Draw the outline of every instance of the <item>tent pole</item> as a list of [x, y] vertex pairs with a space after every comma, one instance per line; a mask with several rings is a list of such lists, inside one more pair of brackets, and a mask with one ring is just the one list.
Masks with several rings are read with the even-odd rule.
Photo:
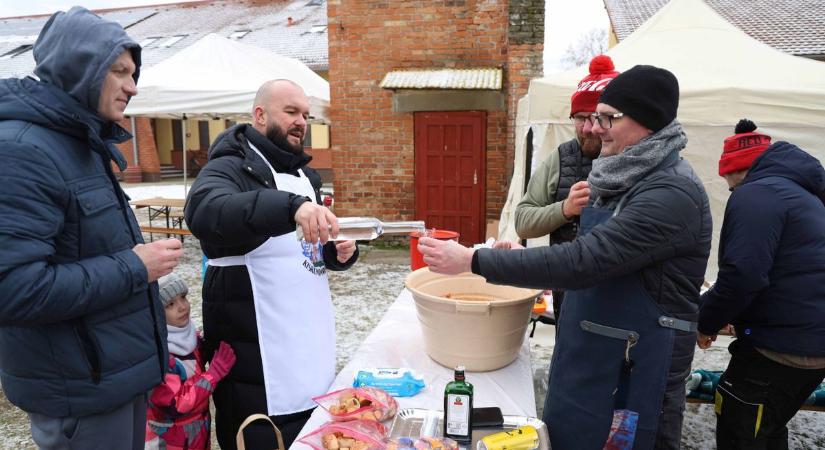
[[187, 161], [188, 157], [187, 152], [187, 117], [185, 113], [182, 118], [182, 126], [181, 128], [183, 136], [182, 135], [183, 141], [182, 145], [183, 149], [182, 153], [183, 167], [184, 191], [184, 198], [186, 198], [187, 192]]

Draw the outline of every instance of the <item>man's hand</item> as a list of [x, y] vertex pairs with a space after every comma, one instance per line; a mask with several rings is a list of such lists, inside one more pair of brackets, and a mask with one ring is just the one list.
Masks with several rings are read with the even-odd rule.
[[345, 263], [352, 257], [355, 252], [356, 248], [356, 242], [353, 240], [344, 241], [336, 242], [335, 246], [337, 254], [337, 260], [341, 263]]
[[183, 253], [181, 240], [173, 238], [155, 241], [147, 244], [138, 244], [132, 249], [138, 256], [147, 268], [149, 283], [153, 282], [162, 276], [169, 274], [178, 264], [179, 259]]
[[517, 242], [510, 241], [506, 240], [500, 240], [495, 242], [492, 246], [493, 249], [523, 249], [524, 246]]
[[456, 242], [450, 240], [444, 241], [432, 238], [423, 237], [419, 239], [418, 251], [423, 255], [423, 260], [433, 272], [452, 275], [464, 272], [470, 272], [474, 250], [467, 248]]
[[717, 335], [713, 335], [709, 336], [697, 331], [697, 337], [696, 339], [698, 347], [703, 350], [708, 349], [717, 338]]
[[568, 194], [568, 196], [564, 201], [562, 207], [563, 213], [565, 217], [570, 218], [580, 215], [583, 208], [587, 206], [590, 195], [590, 190], [587, 181], [579, 181], [572, 186]]
[[330, 236], [336, 237], [338, 233], [338, 222], [336, 216], [327, 208], [310, 201], [303, 203], [296, 212], [294, 218], [297, 225], [301, 226], [305, 242], [314, 243], [320, 241], [323, 245], [329, 240]]

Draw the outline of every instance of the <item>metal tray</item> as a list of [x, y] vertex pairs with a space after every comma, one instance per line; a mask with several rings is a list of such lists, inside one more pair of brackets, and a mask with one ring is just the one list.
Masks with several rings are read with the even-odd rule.
[[[443, 433], [443, 411], [413, 408], [399, 410], [392, 424], [389, 434], [389, 438], [403, 437], [407, 436], [415, 438], [425, 436], [441, 437]], [[477, 442], [483, 437], [500, 431], [513, 429], [526, 425], [531, 425], [537, 429], [539, 436], [539, 450], [550, 450], [548, 429], [544, 422], [536, 418], [523, 416], [503, 415], [503, 427], [487, 428], [474, 428], [472, 432], [472, 440], [470, 444], [460, 443], [460, 448], [464, 450], [475, 450]]]

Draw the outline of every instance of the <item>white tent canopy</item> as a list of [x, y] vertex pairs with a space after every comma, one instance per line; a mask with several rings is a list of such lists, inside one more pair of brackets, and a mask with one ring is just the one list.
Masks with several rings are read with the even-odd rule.
[[[725, 182], [718, 174], [718, 162], [724, 138], [732, 134], [736, 122], [742, 117], [751, 118], [759, 127], [759, 131], [771, 135], [774, 142], [781, 140], [792, 142], [825, 162], [825, 63], [785, 54], [753, 39], [721, 17], [701, 0], [673, 0], [608, 53], [619, 70], [626, 70], [637, 64], [650, 64], [673, 71], [680, 83], [680, 101], [678, 117], [688, 135], [688, 147], [681, 153], [693, 166], [704, 183], [710, 198], [714, 224], [714, 245], [708, 270], [708, 279], [715, 279], [717, 245], [725, 204], [729, 195]], [[526, 122], [529, 126], [517, 127], [515, 167], [507, 201], [501, 215], [500, 238], [518, 240], [513, 224], [515, 207], [524, 193], [526, 158], [525, 146], [528, 130], [532, 129], [534, 154], [531, 167], [535, 167], [563, 142], [574, 137], [574, 130], [569, 121], [570, 97], [578, 83], [587, 73], [586, 67], [532, 81], [527, 96], [520, 103], [517, 124]]]
[[[158, 118], [225, 118], [249, 120], [255, 95], [264, 82], [275, 79], [287, 79], [301, 86], [309, 98], [311, 116], [326, 120], [329, 103], [329, 83], [298, 60], [278, 55], [262, 48], [239, 43], [215, 34], [208, 34], [195, 43], [174, 55], [142, 72], [138, 85], [139, 94], [131, 99], [125, 113], [129, 116], [146, 116]], [[184, 193], [186, 193], [187, 157], [183, 157]], [[186, 136], [186, 121], [181, 132]]]
[[132, 99], [124, 114], [132, 116], [146, 116], [162, 118], [201, 117], [249, 118], [256, 92], [262, 83], [273, 79], [288, 79], [301, 86], [310, 100], [310, 115], [326, 120], [329, 101], [329, 83], [297, 59], [281, 56], [261, 48], [244, 44], [213, 34], [208, 34], [193, 44], [174, 55], [142, 72], [138, 86], [139, 94]]

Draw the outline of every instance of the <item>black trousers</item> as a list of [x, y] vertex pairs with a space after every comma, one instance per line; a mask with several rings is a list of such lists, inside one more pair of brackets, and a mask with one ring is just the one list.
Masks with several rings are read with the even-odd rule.
[[[258, 421], [249, 425], [244, 431], [244, 441], [246, 449], [251, 450], [267, 450], [274, 449], [276, 440], [274, 431], [271, 426], [263, 421]], [[290, 447], [303, 427], [311, 416], [313, 410], [310, 410], [302, 412], [279, 416], [270, 416], [281, 432], [284, 441], [285, 449]]]
[[[250, 450], [274, 450], [277, 446], [277, 439], [274, 431], [269, 423], [260, 420], [250, 423], [243, 431], [245, 449]], [[269, 416], [281, 432], [284, 443], [285, 449], [290, 447], [303, 427], [309, 419], [314, 409], [291, 414], [276, 416]], [[236, 450], [236, 434], [240, 424], [246, 417], [237, 417], [238, 421], [228, 421], [228, 417], [220, 417], [216, 414], [216, 432], [220, 448], [224, 450]]]
[[825, 369], [800, 369], [786, 366], [770, 360], [755, 349], [735, 339], [729, 348], [732, 358], [725, 372], [721, 376], [715, 397], [715, 410], [717, 417], [716, 442], [719, 450], [734, 449], [788, 449], [788, 430], [786, 425], [803, 404], [805, 400], [822, 381], [825, 376]]

